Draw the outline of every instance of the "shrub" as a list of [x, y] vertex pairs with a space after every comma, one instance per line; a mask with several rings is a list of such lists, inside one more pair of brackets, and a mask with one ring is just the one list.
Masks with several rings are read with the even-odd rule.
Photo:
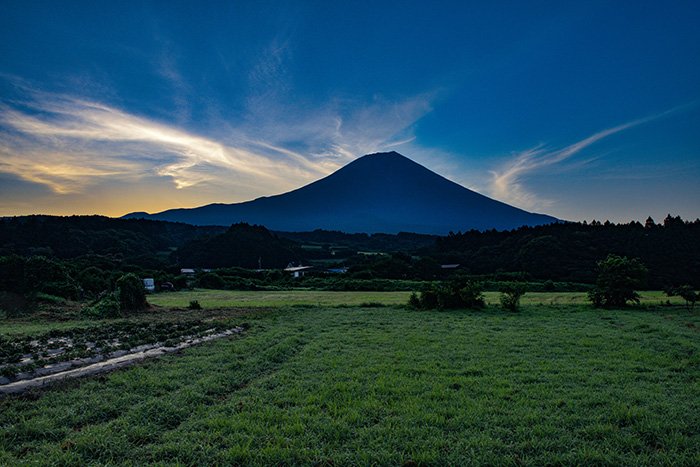
[[474, 308], [481, 308], [485, 306], [484, 298], [482, 293], [481, 284], [469, 281], [463, 281], [458, 280], [445, 284], [432, 284], [421, 292], [420, 298], [413, 294], [409, 300], [409, 305], [415, 308], [426, 309], [433, 309], [438, 308], [443, 309]]
[[420, 299], [416, 293], [412, 292], [409, 298], [408, 304], [410, 308], [416, 309], [420, 309], [421, 307], [421, 303]]
[[148, 306], [146, 299], [145, 290], [141, 279], [133, 273], [128, 273], [119, 278], [116, 283], [116, 293], [121, 311], [131, 311], [142, 310]]
[[525, 293], [525, 288], [524, 284], [518, 283], [506, 283], [501, 288], [501, 292], [500, 301], [503, 308], [513, 312], [519, 311], [520, 299]]
[[485, 305], [481, 284], [469, 281], [459, 290], [459, 295], [464, 306], [468, 308], [483, 308]]
[[596, 288], [590, 291], [589, 291], [587, 295], [589, 300], [595, 308], [600, 308], [605, 306], [605, 297], [603, 292]]
[[190, 283], [188, 276], [184, 275], [179, 275], [174, 278], [172, 282], [174, 286], [177, 290], [181, 290], [190, 288]]
[[217, 290], [225, 289], [226, 283], [222, 277], [215, 273], [210, 272], [204, 274], [200, 276], [197, 282], [199, 287], [209, 289], [219, 289]]
[[700, 298], [700, 294], [694, 291], [692, 287], [688, 285], [685, 285], [678, 288], [678, 295], [686, 301], [686, 307], [691, 310], [694, 308], [695, 304]]
[[420, 309], [433, 309], [438, 308], [438, 295], [434, 289], [435, 288], [427, 288], [421, 292], [420, 299]]
[[193, 310], [201, 310], [202, 308], [202, 307], [198, 301], [199, 300], [192, 300], [189, 302], [188, 309]]
[[94, 266], [90, 266], [82, 271], [78, 275], [78, 279], [83, 290], [90, 294], [98, 294], [110, 288], [108, 279], [107, 279], [105, 271]]
[[25, 292], [33, 293], [42, 292], [61, 297], [71, 299], [77, 299], [81, 294], [81, 290], [77, 283], [71, 278], [63, 265], [55, 260], [40, 256], [34, 256], [27, 259], [24, 266], [24, 288]]
[[84, 316], [101, 319], [104, 318], [112, 318], [119, 317], [121, 314], [120, 302], [117, 298], [115, 293], [107, 293], [99, 300], [94, 304], [90, 306], [82, 308], [81, 312]]
[[459, 289], [450, 284], [451, 285], [440, 285], [435, 287], [435, 291], [437, 296], [438, 308], [443, 309], [453, 309], [460, 308], [461, 299], [459, 293]]
[[644, 286], [648, 269], [638, 260], [611, 254], [604, 260], [597, 262], [598, 275], [595, 287], [588, 294], [589, 299], [595, 307], [624, 307], [629, 301], [639, 303], [639, 296], [635, 289]]
[[685, 285], [673, 288], [666, 290], [667, 296], [679, 296], [685, 300], [687, 309], [690, 310], [694, 309], [695, 304], [700, 298], [700, 294], [695, 291], [690, 285]]

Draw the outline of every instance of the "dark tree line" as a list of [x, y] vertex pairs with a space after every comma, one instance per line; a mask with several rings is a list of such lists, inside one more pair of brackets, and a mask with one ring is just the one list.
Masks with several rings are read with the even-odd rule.
[[87, 255], [109, 255], [132, 259], [136, 262], [140, 261], [149, 261], [157, 253], [181, 246], [191, 240], [224, 232], [226, 227], [198, 227], [187, 224], [137, 219], [116, 219], [100, 216], [74, 216], [66, 217], [33, 215], [29, 216], [0, 218], [0, 256], [15, 254], [26, 256], [36, 255], [51, 256], [66, 259]]
[[649, 218], [644, 226], [638, 222], [624, 224], [602, 223], [595, 221], [588, 223], [562, 223], [536, 227], [524, 227], [510, 231], [496, 231], [453, 233], [437, 239], [434, 256], [440, 263], [460, 263], [470, 274], [484, 274], [502, 271], [521, 271], [536, 279], [591, 283], [596, 280], [596, 263], [611, 254], [639, 259], [649, 271], [648, 286], [652, 288], [661, 288], [671, 285], [689, 284], [700, 288], [700, 219], [690, 223], [669, 215], [662, 224], [656, 224]]
[[[613, 224], [608, 222], [560, 223], [537, 227], [525, 227], [510, 231], [472, 231], [440, 237], [411, 234], [385, 235], [346, 234], [328, 231], [276, 234], [260, 226], [237, 224], [231, 227], [198, 227], [184, 224], [136, 219], [114, 219], [97, 216], [28, 216], [0, 219], [0, 258], [15, 254], [26, 258], [38, 256], [62, 261], [70, 276], [80, 283], [82, 290], [88, 293], [114, 281], [115, 273], [141, 272], [173, 282], [181, 267], [219, 268], [223, 267], [280, 268], [292, 261], [305, 261], [327, 255], [339, 248], [346, 250], [332, 259], [346, 258], [344, 264], [351, 269], [345, 277], [361, 280], [389, 279], [400, 280], [437, 280], [445, 278], [447, 273], [439, 265], [460, 263], [460, 274], [482, 281], [525, 281], [588, 284], [595, 283], [597, 263], [611, 254], [639, 259], [649, 272], [647, 287], [658, 289], [686, 285], [700, 288], [700, 221], [687, 222], [678, 217], [669, 216], [659, 225], [649, 218], [646, 223]], [[357, 251], [379, 251], [391, 254], [372, 256], [354, 255]], [[308, 243], [321, 248], [308, 249]]]
[[193, 240], [187, 243], [173, 253], [177, 263], [194, 267], [217, 268], [228, 267], [259, 268], [283, 268], [291, 262], [298, 261], [300, 257], [295, 243], [289, 240], [280, 238], [261, 226], [240, 223], [232, 225], [225, 233], [206, 238]]

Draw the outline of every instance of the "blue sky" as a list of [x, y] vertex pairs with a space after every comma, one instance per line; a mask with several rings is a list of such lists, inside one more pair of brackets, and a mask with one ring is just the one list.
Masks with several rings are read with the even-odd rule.
[[366, 153], [393, 149], [472, 189], [520, 207], [573, 220], [662, 218], [668, 212], [694, 219], [700, 215], [700, 8], [697, 2], [496, 2], [55, 2], [4, 1], [0, 23], [0, 215], [38, 213], [119, 215], [132, 211], [153, 211], [218, 202], [234, 202], [287, 191], [319, 178]]

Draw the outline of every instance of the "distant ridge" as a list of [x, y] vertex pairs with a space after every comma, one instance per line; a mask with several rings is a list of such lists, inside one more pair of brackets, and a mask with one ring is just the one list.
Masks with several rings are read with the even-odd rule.
[[212, 204], [190, 209], [173, 209], [154, 214], [139, 212], [127, 214], [124, 218], [142, 218], [180, 222], [198, 225], [229, 225], [240, 222], [263, 225], [272, 230], [296, 232], [320, 229], [336, 230], [352, 233], [388, 233], [409, 232], [444, 235], [451, 231], [483, 230], [492, 229], [505, 230], [527, 225], [539, 225], [557, 222], [556, 218], [541, 214], [531, 213], [487, 197], [446, 179], [396, 152], [387, 152], [367, 155], [359, 158], [324, 178], [288, 193], [232, 204]]

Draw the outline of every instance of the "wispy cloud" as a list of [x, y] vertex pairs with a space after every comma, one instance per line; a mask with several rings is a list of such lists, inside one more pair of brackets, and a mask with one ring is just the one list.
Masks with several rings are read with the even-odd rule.
[[191, 109], [189, 97], [192, 93], [190, 87], [180, 73], [176, 64], [176, 60], [175, 55], [165, 50], [161, 55], [156, 68], [157, 72], [168, 84], [171, 89], [171, 98], [174, 104], [176, 110], [176, 114], [179, 123], [187, 121], [191, 116]]
[[[158, 174], [171, 177], [178, 188], [184, 188], [204, 181], [203, 177], [189, 169], [201, 165], [210, 165], [242, 175], [249, 175], [265, 179], [276, 179], [274, 162], [265, 157], [242, 148], [226, 146], [218, 142], [101, 104], [67, 97], [58, 97], [52, 100], [32, 103], [34, 114], [6, 107], [0, 112], [0, 122], [20, 135], [14, 138], [14, 145], [3, 144], [3, 168], [31, 181], [52, 180], [49, 185], [59, 193], [80, 188], [80, 180], [87, 182], [96, 175], [110, 175], [131, 174], [122, 170], [125, 166], [132, 170], [135, 166], [150, 167]], [[64, 186], [60, 181], [68, 177], [74, 182]], [[59, 166], [63, 168], [57, 178], [53, 169]], [[26, 151], [31, 144], [34, 150]], [[106, 166], [108, 170], [97, 170]]]
[[560, 165], [590, 146], [606, 138], [629, 129], [658, 119], [668, 115], [682, 108], [678, 107], [664, 112], [628, 122], [623, 124], [600, 131], [590, 136], [563, 148], [555, 149], [540, 145], [521, 152], [517, 153], [497, 170], [491, 171], [491, 179], [489, 189], [491, 196], [498, 199], [526, 209], [539, 209], [548, 207], [552, 202], [548, 200], [541, 199], [525, 187], [523, 181], [528, 176], [550, 170]]
[[428, 95], [410, 98], [400, 102], [376, 102], [365, 105], [356, 103], [332, 104], [320, 109], [276, 111], [238, 125], [220, 123], [226, 129], [215, 136], [201, 135], [180, 127], [128, 112], [111, 105], [75, 97], [26, 89], [23, 100], [0, 103], [0, 171], [49, 188], [56, 194], [79, 193], [105, 180], [122, 182], [127, 186], [144, 178], [156, 176], [172, 180], [173, 186], [181, 190], [201, 184], [220, 187], [221, 199], [211, 201], [233, 201], [282, 192], [326, 175], [357, 156], [411, 141], [413, 124], [431, 109]]

